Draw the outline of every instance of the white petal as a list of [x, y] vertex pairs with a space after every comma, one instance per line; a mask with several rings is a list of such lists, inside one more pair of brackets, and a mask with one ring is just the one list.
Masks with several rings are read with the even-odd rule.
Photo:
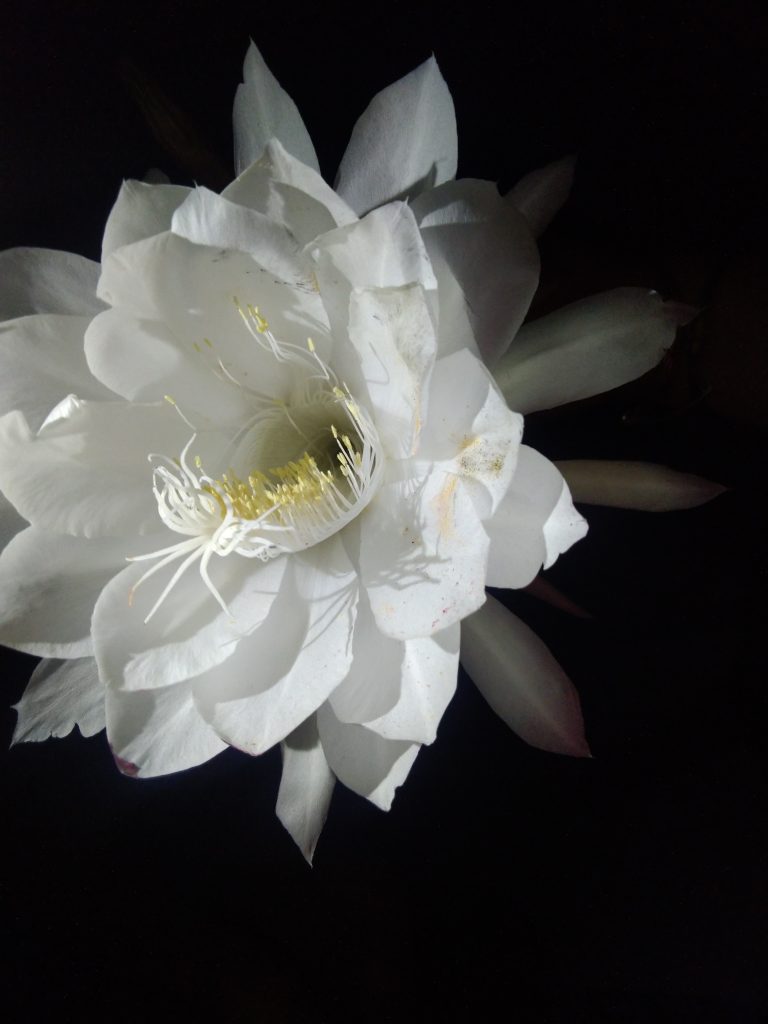
[[0, 551], [9, 543], [11, 539], [28, 526], [27, 520], [21, 517], [14, 507], [4, 495], [0, 494]]
[[455, 177], [458, 148], [454, 105], [450, 93], [433, 56], [414, 70], [376, 95], [356, 123], [338, 171], [336, 190], [358, 214], [395, 199], [409, 197]]
[[550, 568], [561, 554], [565, 553], [571, 546], [586, 535], [588, 531], [588, 525], [586, 521], [574, 508], [571, 494], [566, 482], [564, 481], [558, 502], [543, 526], [543, 534], [546, 552], [546, 556], [543, 566], [544, 570]]
[[568, 482], [575, 502], [647, 511], [670, 511], [692, 508], [705, 503], [727, 490], [721, 485], [692, 474], [681, 473], [664, 466], [640, 462], [589, 460], [569, 460], [556, 464]]
[[173, 215], [172, 229], [175, 234], [197, 245], [247, 253], [282, 280], [292, 282], [302, 282], [307, 276], [302, 271], [298, 243], [283, 226], [257, 211], [240, 206], [205, 188], [195, 188]]
[[472, 500], [458, 476], [437, 468], [426, 477], [392, 481], [384, 484], [365, 512], [361, 522], [360, 568], [377, 624], [386, 635], [402, 640], [428, 636], [451, 625], [478, 608], [486, 598], [484, 590], [489, 542]]
[[517, 210], [502, 200], [493, 183], [468, 179], [448, 183], [422, 195], [412, 205], [430, 256], [438, 266], [443, 262], [448, 266], [464, 293], [475, 338], [485, 363], [492, 366], [506, 350], [519, 329], [527, 313], [539, 281], [539, 252], [527, 222]]
[[523, 623], [490, 595], [482, 609], [462, 623], [462, 664], [494, 711], [525, 741], [544, 750], [577, 756], [589, 756], [589, 749], [585, 740], [579, 700], [575, 688], [542, 641]]
[[35, 314], [55, 314], [89, 316], [105, 308], [95, 295], [100, 265], [81, 256], [49, 249], [20, 247], [0, 252], [0, 320], [15, 318]]
[[144, 620], [173, 572], [173, 566], [157, 574], [137, 591], [131, 601], [131, 592], [147, 568], [147, 562], [137, 562], [125, 569], [105, 587], [95, 607], [92, 625], [93, 642], [100, 675], [107, 685], [128, 690], [159, 688], [197, 676], [232, 656], [239, 642], [264, 621], [281, 585], [286, 559], [282, 557], [265, 563], [233, 556], [212, 559], [209, 569], [213, 582], [231, 612], [226, 614], [203, 583], [194, 565], [180, 578], [149, 622]]
[[356, 793], [367, 798], [382, 810], [390, 809], [396, 790], [405, 780], [420, 749], [419, 745], [397, 740], [388, 740], [360, 725], [342, 723], [337, 720], [329, 705], [325, 703], [318, 713], [317, 720], [323, 750], [332, 771], [341, 782]]
[[569, 196], [572, 188], [576, 161], [574, 156], [568, 156], [537, 169], [524, 176], [504, 198], [520, 211], [528, 222], [535, 238], [540, 237]]
[[24, 413], [32, 429], [37, 430], [53, 407], [69, 394], [75, 392], [83, 399], [109, 400], [115, 397], [90, 374], [83, 352], [83, 339], [90, 320], [85, 317], [48, 314], [24, 317], [0, 325], [0, 414], [16, 409]]
[[166, 184], [150, 184], [134, 180], [128, 180], [123, 182], [116, 201], [107, 219], [102, 244], [102, 260], [118, 248], [169, 230], [174, 212], [191, 191], [188, 187]]
[[58, 536], [28, 526], [11, 540], [0, 556], [0, 643], [31, 654], [64, 658], [79, 658], [91, 654], [90, 625], [94, 606], [102, 589], [125, 564], [125, 542], [101, 539], [97, 540]]
[[22, 516], [41, 529], [87, 537], [132, 535], [155, 532], [160, 525], [152, 485], [152, 468], [146, 456], [152, 451], [174, 456], [182, 450], [191, 432], [169, 405], [132, 405], [117, 401], [109, 403], [73, 401], [70, 415], [44, 426], [38, 436], [33, 435], [21, 413], [14, 412], [0, 418], [0, 487]]
[[402, 458], [414, 454], [421, 425], [425, 417], [428, 379], [435, 359], [436, 347], [435, 333], [424, 292], [420, 286], [414, 285], [395, 289], [356, 290], [350, 298], [349, 337], [359, 357], [361, 374], [364, 380], [380, 439], [387, 454], [392, 458]]
[[133, 777], [149, 778], [184, 770], [201, 764], [225, 750], [226, 745], [199, 715], [192, 697], [190, 684], [183, 684], [128, 693], [106, 687], [106, 721], [109, 743], [116, 761], [122, 772]]
[[242, 639], [232, 657], [194, 681], [195, 695], [200, 711], [225, 741], [251, 755], [259, 755], [283, 739], [316, 710], [348, 672], [352, 657], [352, 640], [358, 592], [356, 574], [337, 536], [303, 555], [292, 555], [278, 596], [260, 627]]
[[272, 138], [259, 161], [250, 166], [222, 192], [222, 196], [232, 202], [256, 211], [281, 224], [303, 245], [325, 232], [354, 222], [357, 218], [354, 212], [326, 183], [317, 171], [299, 161], [286, 151], [278, 140]]
[[268, 68], [256, 46], [251, 42], [245, 58], [243, 71], [244, 81], [237, 87], [233, 112], [236, 172], [240, 174], [261, 155], [267, 142], [273, 137], [278, 139], [289, 153], [313, 169], [319, 171], [318, 160], [308, 132], [294, 102], [282, 88]]
[[655, 366], [673, 342], [678, 324], [689, 320], [689, 312], [682, 313], [677, 305], [663, 302], [657, 293], [639, 288], [618, 288], [580, 301], [525, 325], [506, 354], [494, 370], [494, 375], [511, 407], [524, 414], [576, 401], [620, 386], [640, 376]]
[[513, 477], [523, 424], [522, 417], [510, 411], [488, 371], [468, 350], [462, 350], [436, 362], [429, 391], [427, 422], [421, 436], [418, 457], [419, 461], [439, 463], [443, 471], [458, 475], [471, 494], [479, 515], [483, 520], [492, 514], [505, 494]]
[[282, 758], [282, 772], [276, 807], [277, 817], [289, 833], [307, 861], [311, 864], [316, 846], [326, 819], [336, 779], [328, 766], [320, 741], [315, 716], [311, 716], [287, 737], [281, 746]]
[[51, 737], [61, 738], [69, 734], [76, 724], [84, 737], [92, 736], [105, 727], [104, 698], [104, 686], [99, 680], [93, 658], [62, 660], [45, 659], [37, 665], [19, 703], [14, 706], [19, 714], [12, 743], [41, 741]]
[[85, 334], [85, 353], [92, 375], [117, 394], [130, 401], [147, 402], [161, 401], [168, 395], [198, 429], [215, 425], [241, 424], [252, 416], [253, 401], [244, 390], [229, 380], [213, 362], [212, 352], [204, 342], [196, 347], [182, 341], [163, 322], [139, 318], [123, 309], [108, 309], [92, 320]]
[[520, 445], [516, 469], [510, 487], [493, 517], [484, 523], [490, 539], [487, 585], [492, 587], [519, 588], [525, 587], [533, 580], [549, 557], [543, 528], [556, 509], [566, 486], [561, 475], [552, 463], [528, 446]]

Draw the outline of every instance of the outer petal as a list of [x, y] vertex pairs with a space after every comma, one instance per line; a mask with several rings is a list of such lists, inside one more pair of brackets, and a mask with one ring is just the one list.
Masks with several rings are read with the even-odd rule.
[[319, 171], [318, 160], [308, 132], [294, 102], [282, 88], [268, 68], [256, 46], [251, 42], [244, 61], [244, 80], [236, 91], [233, 113], [236, 170], [239, 175], [261, 155], [267, 142], [273, 137], [278, 139], [289, 153], [313, 169]]
[[326, 819], [336, 779], [328, 766], [320, 741], [314, 714], [298, 727], [281, 745], [282, 759], [282, 773], [276, 808], [276, 815], [292, 837], [307, 861], [311, 864], [319, 837]]
[[396, 790], [405, 780], [414, 762], [420, 748], [418, 744], [385, 739], [361, 725], [343, 724], [337, 720], [330, 707], [327, 703], [318, 711], [318, 727], [323, 750], [332, 771], [341, 782], [356, 793], [367, 798], [382, 810], [390, 809]]
[[233, 657], [194, 681], [195, 696], [200, 711], [225, 741], [252, 755], [260, 754], [282, 740], [315, 711], [348, 672], [352, 657], [352, 641], [358, 593], [356, 574], [337, 536], [302, 556], [292, 555], [279, 595], [260, 628], [241, 640]]
[[569, 460], [557, 464], [569, 484], [575, 501], [584, 503], [647, 511], [671, 511], [691, 508], [705, 503], [728, 489], [723, 486], [692, 474], [682, 473], [663, 466], [640, 462], [588, 460]]
[[0, 414], [16, 409], [22, 411], [33, 430], [37, 430], [53, 407], [73, 391], [84, 399], [109, 400], [115, 396], [91, 376], [83, 352], [83, 337], [90, 321], [87, 317], [56, 315], [39, 315], [20, 318], [0, 325]]
[[35, 314], [55, 314], [90, 316], [104, 308], [95, 295], [99, 272], [99, 264], [81, 256], [49, 249], [20, 247], [0, 252], [0, 320], [15, 318]]
[[438, 724], [455, 691], [459, 648], [459, 623], [430, 637], [399, 641], [386, 636], [376, 626], [367, 600], [363, 596], [359, 605], [354, 637], [353, 660], [349, 673], [328, 699], [339, 722], [362, 724], [385, 738], [429, 744], [434, 741]]
[[349, 144], [340, 164], [335, 190], [360, 214], [397, 198], [411, 197], [426, 189], [453, 178], [456, 172], [458, 147], [454, 106], [450, 93], [433, 56], [414, 70], [376, 95], [355, 125]]
[[376, 622], [385, 635], [401, 640], [428, 636], [451, 625], [477, 609], [483, 602], [489, 541], [473, 503], [457, 475], [437, 468], [426, 477], [392, 481], [384, 484], [361, 518], [360, 568]]
[[282, 224], [301, 244], [305, 244], [326, 231], [352, 223], [357, 219], [353, 210], [331, 189], [317, 172], [288, 153], [277, 139], [271, 139], [259, 161], [250, 166], [221, 193], [224, 198], [268, 217], [271, 221]]
[[222, 752], [227, 746], [199, 715], [192, 697], [190, 684], [183, 684], [163, 688], [126, 693], [107, 687], [106, 692], [106, 719], [108, 739], [118, 765], [123, 773], [135, 777], [147, 778], [168, 774], [197, 766]]
[[99, 679], [93, 659], [86, 658], [63, 661], [45, 659], [37, 665], [19, 703], [14, 706], [19, 714], [12, 743], [39, 741], [52, 737], [64, 737], [77, 725], [82, 735], [86, 737], [94, 735], [105, 727], [104, 688]]
[[572, 189], [576, 160], [574, 156], [568, 156], [531, 172], [523, 177], [504, 198], [520, 211], [528, 222], [534, 237], [539, 238], [568, 198]]
[[280, 558], [265, 564], [234, 556], [212, 560], [210, 571], [215, 586], [228, 606], [230, 615], [223, 611], [203, 583], [193, 566], [181, 577], [153, 617], [145, 624], [145, 618], [171, 573], [159, 573], [131, 597], [131, 593], [147, 568], [146, 561], [132, 564], [113, 579], [103, 591], [95, 607], [92, 625], [93, 643], [101, 677], [109, 686], [130, 690], [159, 688], [197, 676], [232, 656], [238, 643], [264, 621], [281, 585], [286, 559]]
[[468, 179], [448, 183], [421, 196], [412, 205], [430, 256], [438, 267], [445, 263], [461, 287], [469, 310], [469, 318], [480, 351], [487, 365], [493, 365], [506, 350], [523, 322], [538, 284], [540, 263], [538, 249], [525, 218], [514, 208], [502, 200], [493, 183]]
[[30, 522], [44, 530], [86, 537], [135, 535], [154, 532], [158, 527], [157, 505], [152, 493], [152, 470], [146, 454], [158, 451], [172, 456], [182, 450], [190, 432], [170, 406], [71, 401], [68, 415], [54, 420], [34, 437], [21, 412], [10, 413], [0, 419], [0, 487], [19, 512]]
[[128, 180], [123, 182], [116, 201], [107, 219], [102, 244], [102, 260], [122, 246], [142, 240], [170, 229], [174, 211], [182, 204], [191, 191], [188, 187], [166, 184], [150, 184], [134, 180]]
[[0, 556], [0, 643], [31, 654], [64, 658], [79, 658], [91, 654], [90, 625], [94, 606], [101, 590], [125, 564], [125, 542], [110, 540], [85, 540], [81, 538], [57, 536], [29, 526], [12, 539]]
[[542, 641], [523, 623], [490, 595], [482, 609], [463, 623], [461, 660], [463, 665], [493, 709], [518, 735], [532, 745], [552, 752], [589, 757], [589, 749], [585, 740], [579, 700], [575, 689]]
[[585, 398], [620, 386], [643, 374], [656, 365], [673, 342], [678, 325], [690, 319], [690, 311], [682, 312], [676, 304], [664, 303], [657, 293], [638, 288], [619, 288], [582, 300], [525, 325], [509, 350], [494, 370], [495, 377], [510, 406], [525, 414]]
[[10, 540], [22, 530], [28, 526], [27, 520], [21, 517], [12, 504], [6, 499], [4, 495], [0, 494], [0, 551], [10, 542]]
[[556, 467], [532, 448], [521, 444], [516, 469], [509, 489], [493, 517], [484, 523], [490, 542], [487, 585], [492, 587], [519, 588], [527, 586], [535, 577], [543, 565], [547, 566], [586, 532], [586, 523], [573, 508], [567, 485]]
[[418, 285], [394, 289], [357, 290], [350, 298], [349, 337], [359, 357], [361, 374], [364, 380], [380, 438], [388, 455], [393, 458], [403, 458], [415, 453], [420, 429], [426, 413], [427, 387], [436, 352], [436, 337], [423, 289]]

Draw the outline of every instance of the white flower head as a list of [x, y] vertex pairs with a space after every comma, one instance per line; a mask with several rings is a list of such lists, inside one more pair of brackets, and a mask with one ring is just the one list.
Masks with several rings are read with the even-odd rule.
[[[356, 125], [334, 191], [320, 177], [312, 144], [297, 110], [251, 45], [234, 108], [238, 178], [222, 193], [126, 181], [106, 225], [101, 268], [77, 257], [31, 249], [5, 253], [4, 381], [0, 425], [0, 486], [14, 510], [0, 563], [1, 641], [46, 658], [21, 701], [17, 740], [105, 728], [119, 766], [128, 774], [148, 777], [196, 766], [230, 746], [256, 755], [281, 742], [284, 768], [277, 813], [310, 860], [337, 779], [386, 810], [423, 744], [431, 742], [456, 686], [461, 622], [465, 623], [463, 658], [489, 701], [525, 739], [548, 750], [587, 754], [577, 695], [546, 649], [484, 587], [524, 587], [587, 530], [556, 467], [521, 442], [522, 418], [506, 401], [528, 412], [622, 383], [651, 366], [671, 342], [680, 312], [640, 289], [619, 290], [519, 331], [538, 280], [538, 255], [531, 228], [543, 228], [567, 192], [573, 165], [566, 162], [526, 179], [507, 201], [488, 182], [456, 181], [456, 127], [451, 96], [433, 59], [378, 95]], [[603, 358], [612, 337], [627, 342]]]

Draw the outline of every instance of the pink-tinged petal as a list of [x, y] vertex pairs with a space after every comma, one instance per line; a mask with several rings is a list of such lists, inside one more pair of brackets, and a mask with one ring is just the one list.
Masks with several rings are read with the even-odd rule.
[[616, 388], [642, 375], [655, 366], [673, 343], [678, 326], [690, 317], [690, 310], [684, 315], [676, 304], [664, 302], [657, 293], [640, 288], [618, 288], [579, 301], [525, 325], [494, 371], [494, 376], [511, 407], [524, 414], [565, 404]]
[[489, 541], [474, 505], [459, 476], [437, 468], [424, 478], [394, 480], [384, 484], [364, 513], [361, 524], [360, 570], [378, 627], [388, 636], [399, 640], [428, 636], [450, 626], [475, 610], [483, 603]]
[[420, 748], [419, 744], [385, 739], [361, 725], [345, 724], [338, 721], [329, 705], [325, 704], [319, 711], [317, 717], [320, 738], [326, 759], [335, 776], [352, 791], [367, 798], [379, 808], [386, 811], [390, 809], [396, 790], [405, 780], [415, 760]]
[[340, 165], [335, 188], [339, 195], [359, 214], [398, 198], [410, 198], [455, 176], [458, 150], [455, 112], [450, 93], [433, 56], [414, 70], [376, 95], [356, 123]]
[[282, 761], [282, 772], [276, 807], [277, 817], [289, 833], [310, 865], [327, 816], [336, 779], [329, 768], [320, 741], [314, 714], [292, 732], [281, 745]]
[[152, 490], [152, 468], [146, 456], [151, 452], [177, 455], [189, 439], [189, 429], [167, 403], [156, 405], [135, 405], [119, 402], [104, 403], [71, 401], [65, 414], [45, 426], [34, 436], [22, 414], [16, 411], [0, 418], [0, 488], [23, 517], [43, 530], [84, 537], [133, 536], [155, 532], [159, 526], [157, 506]]
[[176, 685], [128, 693], [107, 687], [105, 691], [107, 736], [120, 771], [132, 777], [150, 778], [184, 770], [202, 764], [226, 749], [226, 745], [197, 712], [188, 682]]
[[307, 166], [289, 154], [277, 139], [271, 139], [259, 161], [251, 165], [222, 192], [222, 196], [231, 202], [258, 212], [276, 223], [281, 224], [303, 245], [329, 230], [352, 223], [357, 219], [355, 213], [325, 182], [317, 171]]
[[23, 412], [32, 430], [37, 430], [53, 407], [73, 391], [81, 398], [105, 401], [114, 399], [114, 395], [90, 374], [83, 352], [83, 339], [90, 320], [86, 317], [48, 314], [22, 317], [0, 325], [0, 415], [16, 409]]
[[592, 614], [585, 609], [578, 605], [543, 576], [539, 575], [529, 585], [524, 588], [530, 595], [569, 615], [586, 620], [593, 618]]
[[282, 740], [317, 709], [349, 671], [352, 658], [352, 640], [358, 594], [357, 576], [337, 536], [301, 555], [291, 556], [279, 593], [262, 625], [240, 641], [232, 657], [193, 681], [197, 706], [223, 740], [249, 754], [259, 755]]
[[462, 623], [461, 662], [493, 710], [527, 743], [548, 751], [576, 756], [590, 756], [584, 733], [582, 716], [577, 692], [544, 643], [523, 623], [494, 598], [489, 597], [482, 609]]
[[36, 314], [56, 314], [80, 316], [91, 316], [105, 308], [95, 295], [99, 272], [99, 264], [78, 255], [49, 249], [20, 247], [3, 251], [0, 255], [0, 320], [15, 318]]
[[256, 47], [251, 40], [244, 62], [243, 72], [244, 82], [237, 87], [233, 112], [236, 173], [240, 174], [261, 156], [266, 145], [272, 137], [278, 139], [287, 151], [307, 166], [319, 171], [318, 160], [310, 137], [295, 103], [279, 84]]
[[692, 474], [682, 473], [664, 466], [639, 462], [592, 460], [568, 460], [556, 464], [567, 481], [576, 502], [644, 511], [668, 511], [688, 509], [704, 504], [726, 491], [726, 487]]
[[446, 264], [464, 293], [469, 313], [469, 320], [479, 349], [486, 364], [492, 367], [507, 349], [523, 322], [538, 284], [540, 264], [538, 249], [526, 220], [514, 207], [503, 201], [492, 183], [467, 179], [445, 184], [422, 195], [412, 205], [430, 256], [436, 265]]
[[126, 541], [109, 539], [87, 540], [77, 537], [58, 536], [29, 526], [13, 538], [0, 555], [0, 643], [34, 655], [63, 658], [80, 658], [91, 654], [90, 624], [95, 603], [102, 589], [125, 565]]
[[122, 185], [116, 201], [107, 219], [102, 244], [102, 261], [118, 248], [169, 230], [175, 210], [184, 202], [191, 190], [187, 187], [168, 184], [151, 184], [134, 180], [125, 180]]
[[540, 237], [568, 198], [572, 190], [576, 160], [575, 156], [568, 156], [529, 173], [521, 178], [504, 199], [513, 204], [523, 215], [529, 224], [534, 237]]
[[379, 437], [388, 456], [395, 459], [407, 457], [414, 454], [426, 410], [427, 387], [436, 352], [436, 337], [424, 291], [419, 285], [412, 285], [394, 289], [359, 289], [351, 294], [349, 316], [349, 338], [359, 359], [359, 373], [364, 383]]
[[13, 737], [12, 743], [41, 741], [51, 737], [60, 738], [68, 735], [76, 725], [85, 738], [94, 735], [105, 728], [104, 687], [99, 678], [93, 658], [85, 658], [62, 661], [44, 658], [35, 669], [20, 701], [14, 707], [19, 715]]
[[[145, 561], [130, 564], [105, 587], [95, 607], [92, 625], [94, 648], [101, 678], [111, 687], [128, 690], [152, 689], [165, 686], [197, 676], [231, 657], [240, 642], [264, 621], [279, 590], [285, 569], [286, 558], [279, 558], [265, 563], [232, 555], [225, 558], [214, 557], [208, 567], [212, 581], [230, 611], [226, 614], [204, 584], [194, 564], [177, 582], [153, 616], [145, 623], [146, 617], [173, 573], [173, 564], [133, 591], [150, 564]], [[166, 546], [172, 536], [169, 531], [163, 539]]]

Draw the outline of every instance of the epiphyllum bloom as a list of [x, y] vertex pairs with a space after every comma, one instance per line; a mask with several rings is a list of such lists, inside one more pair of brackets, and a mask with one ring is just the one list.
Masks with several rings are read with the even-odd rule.
[[[126, 182], [106, 225], [101, 269], [82, 258], [39, 250], [16, 250], [3, 255], [0, 406], [0, 486], [11, 504], [2, 508], [8, 543], [0, 559], [0, 641], [43, 658], [19, 707], [18, 740], [64, 735], [76, 722], [87, 735], [105, 726], [121, 770], [143, 778], [192, 767], [231, 745], [255, 755], [282, 741], [284, 766], [277, 813], [308, 858], [319, 835], [336, 778], [386, 810], [423, 744], [431, 742], [456, 685], [462, 619], [462, 659], [487, 699], [522, 737], [548, 750], [586, 754], [577, 694], [543, 645], [499, 603], [485, 597], [485, 586], [524, 587], [587, 530], [556, 467], [520, 442], [522, 425], [486, 367], [491, 365], [511, 406], [531, 411], [620, 384], [650, 368], [672, 341], [680, 310], [637, 288], [610, 293], [524, 327], [513, 346], [539, 278], [534, 229], [541, 230], [567, 191], [568, 163], [531, 176], [504, 202], [490, 183], [452, 180], [456, 167], [456, 130], [450, 93], [432, 60], [376, 97], [356, 126], [333, 192], [320, 178], [311, 142], [299, 114], [252, 47], [235, 107], [238, 178], [219, 196], [205, 190]], [[620, 501], [633, 468], [617, 470], [618, 490], [582, 463], [570, 468], [584, 500]]]

